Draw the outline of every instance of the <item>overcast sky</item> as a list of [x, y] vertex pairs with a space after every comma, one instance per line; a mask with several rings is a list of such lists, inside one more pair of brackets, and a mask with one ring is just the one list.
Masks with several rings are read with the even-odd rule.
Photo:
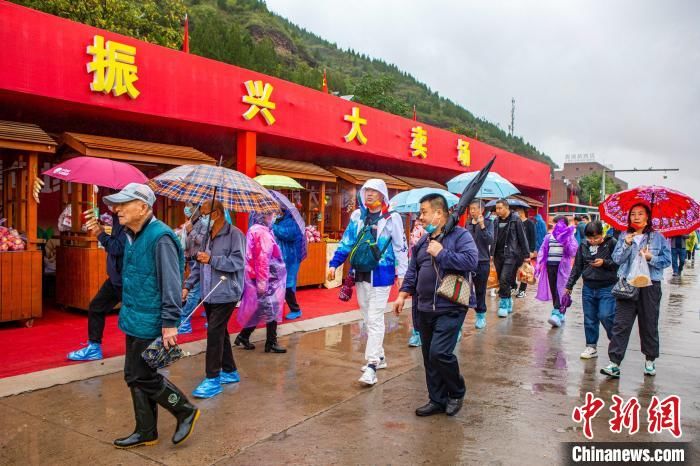
[[548, 1], [436, 0], [430, 1], [386, 0], [266, 0], [269, 9], [345, 49], [350, 48], [397, 65], [444, 96], [507, 130], [510, 120], [511, 97], [516, 99], [515, 131], [562, 166], [566, 153], [594, 153], [598, 161], [619, 168], [679, 168], [681, 172], [664, 174], [618, 174], [633, 186], [641, 184], [665, 184], [700, 199], [700, 1], [589, 1], [555, 0]]

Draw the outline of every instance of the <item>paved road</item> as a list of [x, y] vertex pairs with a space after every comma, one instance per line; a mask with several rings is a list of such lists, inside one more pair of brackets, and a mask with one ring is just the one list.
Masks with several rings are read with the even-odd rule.
[[[584, 345], [579, 289], [574, 292], [575, 303], [563, 329], [551, 329], [546, 323], [549, 307], [531, 297], [516, 301], [516, 311], [509, 319], [497, 319], [492, 299], [486, 330], [476, 331], [470, 314], [457, 350], [469, 390], [464, 409], [457, 417], [416, 418], [412, 411], [427, 399], [419, 350], [406, 348], [410, 322], [387, 315], [389, 326], [385, 345], [390, 368], [379, 372], [380, 384], [368, 389], [357, 385], [363, 353], [362, 331], [358, 323], [287, 337], [281, 340], [291, 351], [285, 356], [235, 350], [243, 381], [214, 399], [198, 402], [204, 412], [191, 439], [178, 448], [169, 443], [175, 420], [161, 409], [159, 425], [160, 444], [121, 452], [110, 445], [114, 438], [131, 432], [133, 421], [129, 395], [120, 373], [0, 399], [0, 464], [42, 465], [117, 464], [217, 465], [302, 463], [307, 464], [559, 464], [562, 460], [560, 442], [583, 440], [580, 426], [571, 420], [572, 409], [581, 403], [588, 390], [607, 403], [592, 424], [596, 441], [673, 441], [669, 432], [651, 435], [646, 432], [646, 412], [651, 396], [681, 395], [683, 440], [691, 443], [696, 460], [700, 458], [700, 277], [691, 268], [680, 282], [667, 279], [663, 287], [661, 326], [661, 353], [655, 378], [642, 376], [643, 361], [635, 328], [620, 381], [607, 380], [597, 372], [606, 362], [607, 339], [600, 337], [601, 359], [588, 361], [578, 359]], [[608, 432], [612, 394], [638, 398], [642, 406], [641, 431], [632, 437]], [[200, 355], [179, 362], [171, 368], [169, 376], [181, 388], [190, 392], [203, 377], [204, 357]]]

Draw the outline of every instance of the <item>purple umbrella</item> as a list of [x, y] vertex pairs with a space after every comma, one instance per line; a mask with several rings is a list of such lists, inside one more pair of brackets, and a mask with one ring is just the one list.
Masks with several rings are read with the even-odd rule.
[[561, 296], [560, 301], [560, 311], [563, 315], [572, 304], [572, 301], [571, 296], [567, 293], [565, 293]]
[[301, 252], [301, 259], [303, 260], [307, 255], [306, 225], [299, 211], [289, 199], [283, 194], [274, 190], [268, 190], [279, 203], [283, 210], [288, 210], [299, 227], [302, 239]]

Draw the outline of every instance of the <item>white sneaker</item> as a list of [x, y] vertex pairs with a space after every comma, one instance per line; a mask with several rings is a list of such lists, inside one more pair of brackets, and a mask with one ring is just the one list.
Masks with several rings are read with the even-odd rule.
[[653, 361], [645, 360], [645, 365], [644, 374], [650, 376], [655, 376], [656, 374], [655, 366], [655, 362]]
[[358, 381], [366, 385], [371, 386], [377, 383], [376, 371], [372, 368], [368, 367], [364, 372], [362, 376], [360, 377]]
[[593, 347], [586, 347], [586, 349], [581, 353], [580, 358], [583, 359], [588, 359], [597, 358], [598, 356], [597, 349]]
[[[376, 367], [377, 369], [378, 370], [387, 368], [387, 365], [386, 358], [382, 358]], [[368, 368], [368, 364], [366, 364], [362, 366], [361, 371], [365, 372]]]

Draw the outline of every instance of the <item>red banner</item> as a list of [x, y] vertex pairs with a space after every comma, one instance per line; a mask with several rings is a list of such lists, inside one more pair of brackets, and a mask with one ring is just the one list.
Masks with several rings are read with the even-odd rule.
[[[0, 90], [40, 96], [115, 110], [258, 132], [386, 158], [408, 161], [428, 167], [437, 166], [458, 171], [473, 171], [479, 169], [494, 155], [499, 156], [493, 169], [519, 186], [550, 190], [550, 171], [549, 166], [454, 133], [358, 104], [318, 91], [238, 67], [155, 45], [36, 11], [0, 0], [0, 41], [4, 50], [0, 55]], [[426, 158], [413, 156], [412, 129], [419, 125], [426, 131]], [[362, 144], [359, 135], [347, 142], [345, 137], [351, 133], [354, 106], [357, 120], [367, 122], [358, 126], [367, 143]], [[109, 93], [91, 90], [91, 82], [94, 89], [111, 85]], [[251, 110], [251, 101], [260, 101], [264, 103]], [[96, 35], [104, 38], [104, 48], [95, 39]], [[107, 72], [117, 68], [116, 77]], [[105, 79], [97, 83], [95, 75]], [[95, 71], [88, 72], [88, 63]]]

